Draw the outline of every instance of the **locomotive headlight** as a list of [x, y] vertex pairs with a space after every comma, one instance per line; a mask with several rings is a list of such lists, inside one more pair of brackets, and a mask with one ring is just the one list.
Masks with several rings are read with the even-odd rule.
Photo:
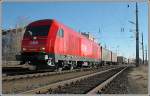
[[25, 49], [27, 48], [23, 48], [23, 51], [27, 50]]
[[42, 47], [41, 50], [45, 50], [45, 47]]
[[33, 37], [34, 40], [38, 39], [36, 38], [38, 37]]

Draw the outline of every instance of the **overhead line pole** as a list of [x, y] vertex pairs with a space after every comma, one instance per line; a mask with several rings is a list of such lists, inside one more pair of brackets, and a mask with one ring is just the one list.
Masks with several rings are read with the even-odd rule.
[[139, 36], [138, 23], [138, 6], [136, 1], [136, 65], [138, 68], [139, 64]]
[[144, 63], [144, 49], [143, 38], [143, 32], [142, 34], [142, 49], [143, 61], [143, 65]]
[[145, 56], [146, 54], [145, 59], [145, 64], [147, 64], [148, 63], [147, 58], [147, 46], [145, 46]]

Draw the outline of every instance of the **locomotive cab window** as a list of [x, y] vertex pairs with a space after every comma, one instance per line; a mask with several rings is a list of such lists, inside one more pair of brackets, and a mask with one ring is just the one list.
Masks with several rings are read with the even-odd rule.
[[57, 35], [60, 37], [64, 37], [64, 30], [62, 28], [58, 30]]
[[35, 26], [31, 27], [33, 26], [28, 26], [26, 29], [24, 36], [47, 36], [49, 31], [50, 27], [49, 25], [44, 25], [46, 26]]

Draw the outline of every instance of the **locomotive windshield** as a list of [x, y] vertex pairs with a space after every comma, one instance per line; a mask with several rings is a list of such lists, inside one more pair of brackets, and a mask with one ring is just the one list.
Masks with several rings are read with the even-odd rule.
[[31, 36], [47, 36], [50, 28], [50, 26], [28, 26], [26, 29], [24, 36], [26, 37]]

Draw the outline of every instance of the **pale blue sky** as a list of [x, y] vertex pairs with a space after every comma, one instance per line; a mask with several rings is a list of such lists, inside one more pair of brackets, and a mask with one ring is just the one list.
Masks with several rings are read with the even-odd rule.
[[[129, 32], [130, 29], [135, 29], [135, 25], [132, 24], [127, 21], [131, 20], [129, 21], [135, 21], [135, 2], [126, 2], [128, 3], [122, 2], [42, 2], [17, 2], [6, 2], [2, 3], [2, 28], [4, 29], [15, 28], [16, 24], [17, 23], [22, 20], [25, 20], [20, 18], [24, 18], [28, 20], [25, 21], [29, 21], [29, 22], [41, 19], [55, 19], [61, 22], [77, 31], [88, 32], [89, 32], [104, 46], [106, 43], [106, 47], [112, 50], [112, 51], [116, 51], [116, 48], [119, 44], [119, 54], [128, 57], [133, 57], [135, 54], [135, 38], [130, 38], [131, 36], [135, 36], [133, 32]], [[139, 4], [138, 2], [139, 12], [139, 31], [144, 33], [144, 44], [148, 45], [148, 7], [146, 2], [140, 2]], [[124, 28], [124, 32], [121, 32], [121, 28]], [[140, 34], [140, 42], [141, 40], [141, 32]], [[141, 54], [141, 49], [140, 51], [140, 56]], [[129, 3], [129, 7], [128, 9], [128, 5]], [[99, 33], [99, 29], [100, 27], [100, 31]]]

